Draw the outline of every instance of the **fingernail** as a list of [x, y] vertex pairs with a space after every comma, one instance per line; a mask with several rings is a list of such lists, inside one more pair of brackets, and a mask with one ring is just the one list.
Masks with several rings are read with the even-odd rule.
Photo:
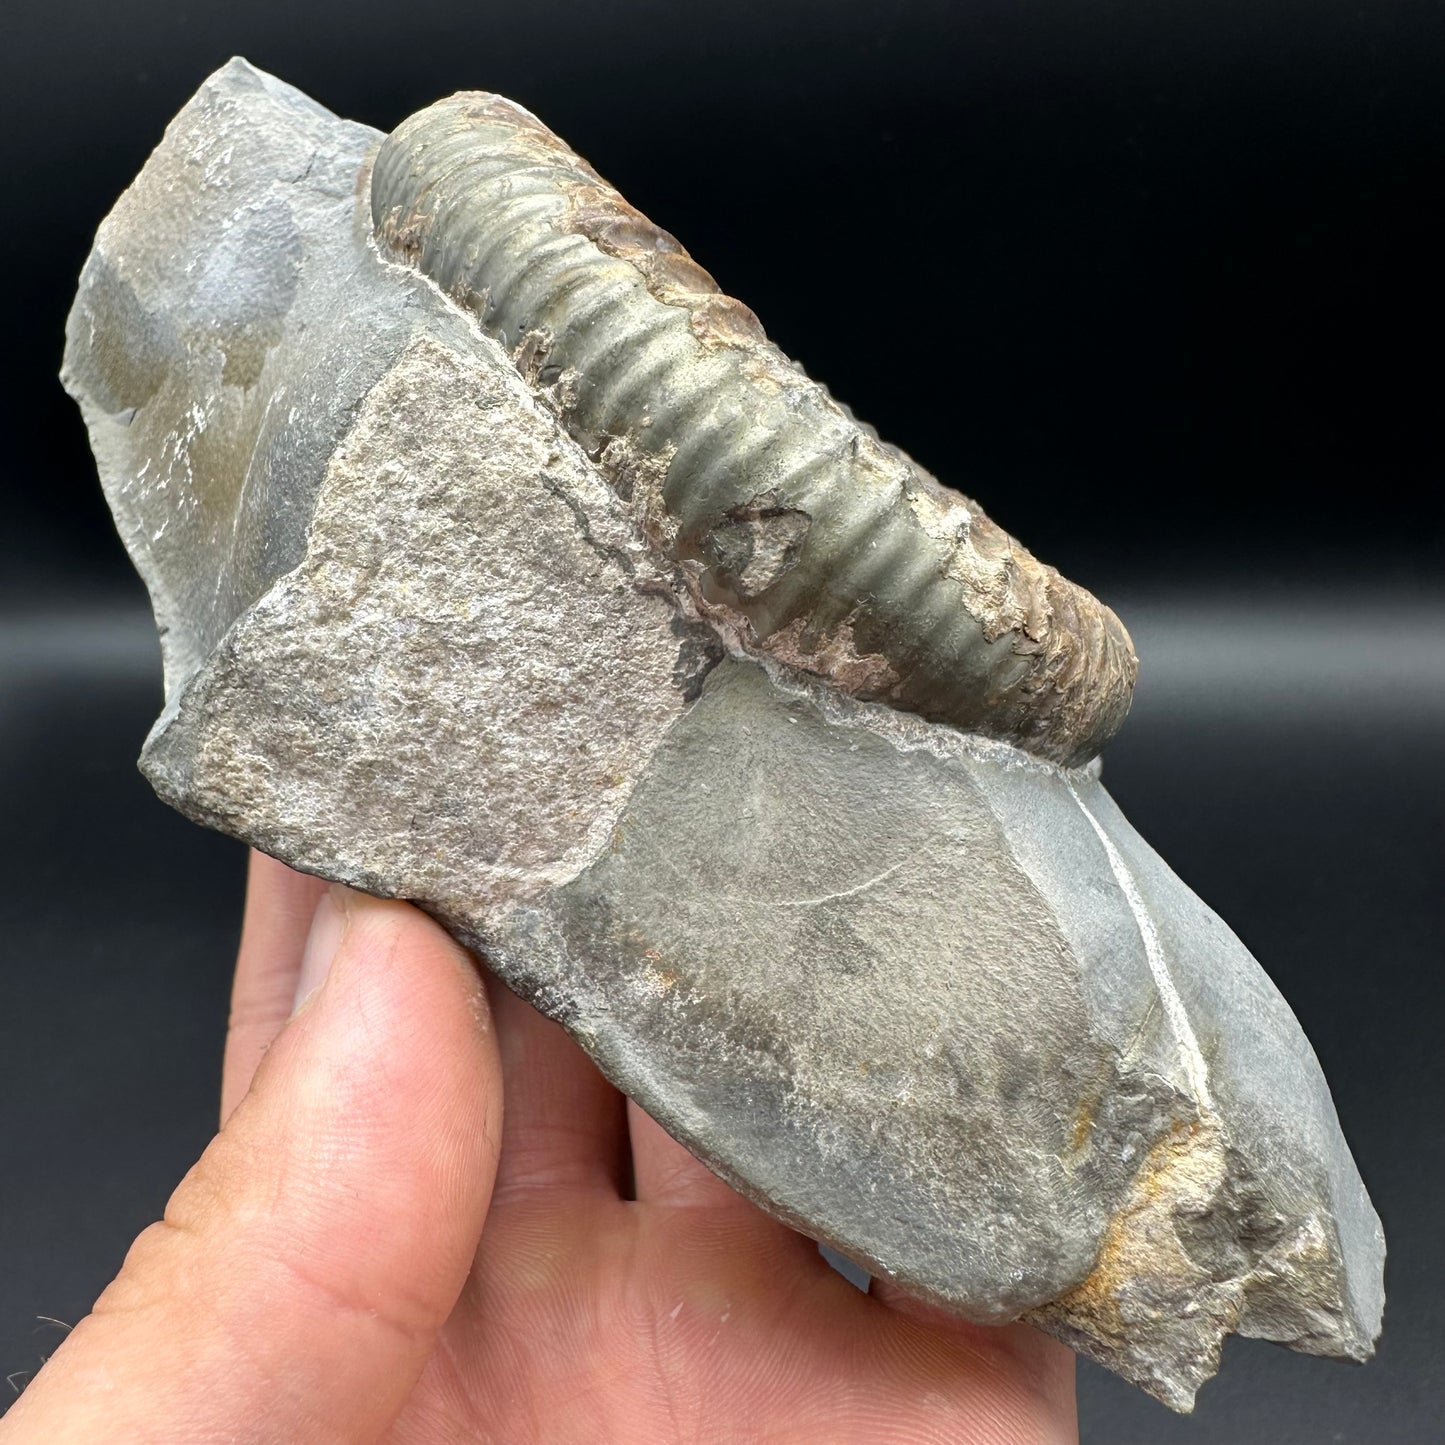
[[346, 889], [334, 884], [322, 897], [317, 906], [307, 940], [294, 996], [292, 1014], [298, 1012], [325, 980], [343, 937], [347, 916]]

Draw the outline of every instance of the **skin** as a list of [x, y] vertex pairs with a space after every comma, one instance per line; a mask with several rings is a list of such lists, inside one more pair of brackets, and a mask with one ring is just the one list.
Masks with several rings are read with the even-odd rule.
[[1024, 1445], [1077, 1441], [1072, 1354], [1024, 1325], [991, 1330], [944, 1319], [877, 1282], [865, 1296], [828, 1268], [813, 1245], [736, 1195], [611, 1087], [558, 1027], [488, 980], [433, 922], [411, 907], [332, 888], [254, 855], [224, 1068], [222, 1129], [174, 1193], [163, 1219], [136, 1239], [118, 1276], [0, 1423], [0, 1445], [64, 1445], [68, 1442], [348, 1442], [547, 1442], [787, 1442]]

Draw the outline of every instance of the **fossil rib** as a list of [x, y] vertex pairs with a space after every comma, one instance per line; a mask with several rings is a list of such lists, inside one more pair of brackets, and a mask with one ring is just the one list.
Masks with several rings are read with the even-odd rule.
[[[1017, 554], [979, 551], [994, 533], [962, 506], [930, 537], [934, 491], [735, 321], [732, 304], [658, 302], [617, 246], [652, 246], [654, 288], [693, 273], [638, 222], [596, 221], [605, 249], [553, 222], [609, 214], [594, 190], [559, 201], [554, 143], [502, 102], [486, 103], [541, 156], [535, 175], [506, 154], [521, 232], [489, 216], [467, 275], [492, 277], [493, 309], [448, 275], [449, 296], [376, 240], [370, 189], [411, 175], [414, 142], [446, 108], [404, 128], [370, 171], [380, 138], [238, 60], [207, 81], [101, 227], [68, 324], [64, 380], [82, 406], [110, 506], [153, 599], [165, 655], [166, 705], [142, 751], [142, 769], [167, 802], [302, 869], [423, 906], [589, 1052], [603, 1072], [710, 1166], [764, 1208], [905, 1288], [980, 1323], [1029, 1318], [1178, 1408], [1187, 1408], [1231, 1330], [1357, 1359], [1369, 1356], [1382, 1310], [1383, 1239], [1308, 1041], [1246, 949], [1131, 830], [1093, 770], [1037, 756], [1086, 753], [1121, 700], [1122, 643], [1092, 603]], [[468, 205], [439, 205], [441, 186], [397, 213], [395, 196], [377, 206], [390, 241], [449, 255]], [[847, 496], [856, 484], [896, 539], [864, 588]], [[1041, 651], [1012, 623], [987, 644], [978, 613], [1036, 606], [1049, 616]], [[1008, 733], [1035, 754], [848, 693], [850, 687]], [[964, 559], [968, 576], [890, 589], [893, 566], [920, 577]], [[519, 276], [484, 254], [483, 233], [538, 267]], [[754, 416], [780, 429], [776, 454], [751, 441]], [[561, 297], [553, 262], [575, 254], [575, 288]], [[908, 631], [919, 587], [940, 621]], [[832, 631], [792, 629], [816, 607]]]
[[529, 112], [497, 95], [459, 93], [409, 118], [381, 146], [372, 179], [372, 214], [379, 238], [475, 314], [550, 398], [571, 431], [603, 465], [717, 621], [732, 621], [744, 647], [824, 676], [859, 698], [881, 700], [1071, 765], [1088, 760], [1117, 731], [1127, 711], [1137, 664], [1127, 632], [1110, 610], [1034, 558], [981, 512], [862, 425], [768, 341], [751, 310], [725, 294], [674, 238], [641, 215]]

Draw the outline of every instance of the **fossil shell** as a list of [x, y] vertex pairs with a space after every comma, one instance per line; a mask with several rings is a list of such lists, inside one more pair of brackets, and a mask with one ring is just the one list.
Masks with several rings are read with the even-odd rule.
[[725, 294], [674, 238], [641, 215], [528, 111], [492, 93], [460, 93], [409, 118], [381, 146], [372, 175], [372, 215], [380, 244], [416, 266], [510, 349], [517, 364], [626, 497], [655, 545], [683, 566], [698, 604], [746, 649], [820, 675], [862, 699], [881, 701], [1075, 765], [1091, 758], [1118, 729], [1128, 709], [1137, 664], [1127, 631], [1107, 607], [1035, 559], [979, 509], [879, 438], [768, 341], [751, 310]]
[[[83, 408], [107, 496], [155, 604], [166, 667], [166, 701], [141, 762], [162, 799], [300, 869], [423, 906], [509, 986], [567, 1029], [609, 1078], [737, 1190], [880, 1277], [980, 1324], [1025, 1317], [1179, 1409], [1187, 1408], [1231, 1331], [1363, 1360], [1381, 1326], [1384, 1241], [1308, 1040], [1248, 951], [1131, 829], [1097, 778], [844, 693], [847, 649], [834, 647], [831, 682], [722, 651], [715, 624], [678, 613], [684, 568], [718, 611], [767, 604], [806, 569], [825, 520], [775, 468], [776, 500], [756, 499], [747, 475], [681, 565], [649, 554], [636, 523], [682, 554], [691, 513], [661, 498], [678, 479], [708, 411], [648, 450], [667, 400], [716, 368], [728, 407], [773, 406], [781, 456], [801, 456], [800, 414], [850, 435], [848, 418], [762, 344], [698, 344], [691, 318], [727, 313], [653, 301], [635, 266], [564, 230], [528, 254], [578, 256], [568, 327], [519, 309], [511, 355], [414, 269], [391, 262], [373, 242], [366, 159], [383, 141], [238, 59], [205, 83], [100, 229], [67, 326], [66, 384]], [[626, 356], [646, 361], [652, 339], [590, 369], [580, 302], [598, 274], [666, 332], [658, 383], [627, 383]], [[590, 425], [588, 374], [643, 400], [655, 426], [593, 436], [611, 483], [538, 398]], [[514, 189], [560, 216], [550, 161]], [[771, 365], [795, 391], [791, 412], [762, 381]], [[574, 375], [548, 357], [563, 337]], [[526, 275], [494, 294], [530, 295]], [[839, 605], [822, 583], [810, 607]]]

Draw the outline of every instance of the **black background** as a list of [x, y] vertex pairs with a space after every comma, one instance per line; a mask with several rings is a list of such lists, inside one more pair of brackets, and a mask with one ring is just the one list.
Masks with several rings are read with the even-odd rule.
[[9, 9], [0, 38], [3, 309], [0, 592], [0, 1376], [32, 1370], [88, 1303], [209, 1135], [241, 885], [240, 848], [186, 824], [152, 799], [131, 763], [159, 702], [159, 665], [140, 590], [110, 526], [77, 415], [56, 384], [64, 315], [94, 228], [203, 76], [238, 52], [339, 112], [383, 128], [454, 88], [495, 88], [529, 105], [761, 315], [773, 338], [941, 477], [977, 497], [1033, 550], [1116, 605], [1135, 632], [1143, 668], [1136, 714], [1107, 759], [1106, 779], [1138, 828], [1249, 943], [1296, 1009], [1320, 1056], [1391, 1244], [1386, 1330], [1378, 1360], [1362, 1370], [1235, 1343], [1192, 1419], [1181, 1421], [1098, 1370], [1080, 1370], [1086, 1441], [1421, 1442], [1443, 1439], [1445, 1238], [1440, 882], [1445, 665], [1435, 276], [1445, 244], [1435, 212], [1445, 152], [1442, 6], [1410, 3], [1013, 4], [579, 3], [505, 7], [452, 0], [217, 6], [61, 1]]

